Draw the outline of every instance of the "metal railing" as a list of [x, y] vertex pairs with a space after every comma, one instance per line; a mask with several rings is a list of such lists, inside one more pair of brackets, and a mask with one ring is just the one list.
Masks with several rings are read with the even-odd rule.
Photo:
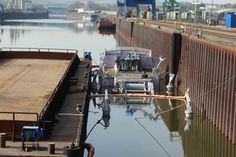
[[75, 54], [71, 61], [65, 72], [57, 85], [53, 91], [49, 99], [46, 104], [42, 110], [39, 115], [40, 121], [43, 120], [43, 119], [48, 108], [52, 102], [59, 89], [62, 85], [62, 83], [68, 74], [69, 70], [74, 62], [76, 58], [76, 56]]
[[69, 53], [78, 53], [78, 50], [74, 49], [68, 49], [52, 48], [33, 48], [17, 47], [2, 47], [1, 49], [0, 47], [0, 52], [16, 52], [14, 51], [21, 52], [54, 52]]
[[[12, 119], [6, 118], [0, 119], [0, 121], [12, 121], [11, 126], [9, 126], [9, 128], [12, 127], [12, 141], [16, 140], [15, 139], [16, 131], [16, 121], [32, 122], [38, 123], [39, 121], [39, 117], [38, 113], [26, 112], [0, 112], [0, 116], [3, 115], [12, 115]], [[33, 117], [32, 120], [26, 120], [18, 119], [17, 121], [16, 116], [18, 115], [35, 115], [36, 119], [36, 122]]]

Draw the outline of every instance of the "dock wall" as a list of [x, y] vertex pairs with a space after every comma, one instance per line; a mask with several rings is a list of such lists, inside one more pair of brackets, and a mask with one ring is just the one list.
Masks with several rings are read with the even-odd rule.
[[182, 49], [181, 64], [180, 62], [178, 77], [181, 81], [181, 89], [183, 90], [188, 87], [191, 89], [191, 96], [195, 105], [201, 110], [206, 113], [206, 117], [227, 137], [234, 143], [236, 143], [236, 105], [235, 101], [236, 89], [236, 49], [220, 45], [207, 41], [199, 39], [194, 38], [190, 38], [185, 36], [183, 39]]
[[235, 104], [236, 86], [236, 49], [217, 44], [212, 42], [201, 39], [197, 39], [196, 37], [187, 36], [177, 33], [173, 33], [167, 32], [160, 28], [153, 26], [149, 26], [144, 23], [137, 23], [134, 21], [129, 21], [122, 19], [113, 18], [112, 20], [116, 22], [116, 37], [120, 45], [125, 46], [136, 46], [151, 49], [153, 53], [153, 57], [158, 61], [158, 57], [161, 55], [165, 56], [167, 59], [164, 64], [161, 65], [161, 72], [171, 72], [177, 74], [176, 82], [176, 86], [184, 93], [187, 88], [190, 88], [190, 95], [193, 100], [193, 104], [198, 107], [215, 126], [224, 135], [236, 145], [236, 108]]

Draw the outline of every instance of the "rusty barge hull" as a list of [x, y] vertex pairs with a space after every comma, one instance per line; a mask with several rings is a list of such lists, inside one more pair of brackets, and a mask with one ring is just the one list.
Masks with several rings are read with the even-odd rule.
[[1, 51], [0, 54], [0, 127], [0, 132], [4, 132], [14, 140], [16, 138], [20, 136], [22, 126], [27, 125], [45, 125], [44, 122], [48, 120], [52, 121], [55, 119], [55, 115], [60, 108], [66, 87], [65, 83], [69, 76], [75, 71], [75, 67], [79, 64], [80, 60], [77, 56], [77, 53], [64, 52], [43, 52]]

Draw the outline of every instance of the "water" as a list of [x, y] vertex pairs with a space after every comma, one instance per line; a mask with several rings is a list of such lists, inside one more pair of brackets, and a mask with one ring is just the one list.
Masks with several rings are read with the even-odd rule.
[[[96, 156], [100, 157], [104, 156], [121, 157], [121, 156], [126, 157], [132, 156], [139, 157], [147, 156], [150, 157], [155, 157], [159, 156], [164, 157], [172, 156], [179, 157], [183, 156], [182, 146], [179, 142], [179, 137], [177, 142], [170, 142], [170, 133], [168, 129], [162, 120], [158, 113], [156, 109], [156, 105], [153, 103], [143, 105], [141, 104], [126, 105], [119, 103], [111, 103], [111, 113], [110, 126], [106, 128], [100, 124], [96, 126], [90, 135], [87, 141], [91, 143], [95, 146], [96, 152]], [[102, 116], [102, 110], [98, 108], [93, 106], [93, 102], [91, 102], [90, 107], [90, 112], [88, 126], [89, 130]], [[127, 112], [132, 110], [131, 107], [133, 112]], [[130, 108], [127, 108], [128, 105]]]
[[48, 48], [76, 49], [80, 51], [79, 55], [82, 56], [84, 51], [93, 51], [93, 57], [96, 59], [95, 62], [99, 62], [100, 53], [107, 49], [116, 47], [116, 42], [113, 36], [103, 35], [98, 34], [95, 23], [85, 23], [77, 21], [61, 20], [54, 20], [51, 19], [47, 20], [22, 20], [8, 21], [0, 25], [0, 37], [1, 41], [0, 46], [3, 47], [25, 47]]
[[[133, 110], [128, 109], [129, 111], [133, 111], [133, 115], [126, 111], [128, 106], [117, 103], [111, 105], [111, 113], [110, 126], [105, 129], [102, 125], [98, 124], [91, 133], [86, 142], [92, 143], [96, 150], [96, 157], [141, 157], [145, 156], [152, 157], [184, 157], [209, 157], [236, 156], [236, 146], [231, 144], [200, 112], [194, 109], [194, 118], [190, 121], [186, 120], [184, 116], [184, 106], [178, 109], [157, 117], [157, 113], [170, 109], [169, 101], [163, 102], [155, 102], [148, 105], [129, 105]], [[0, 47], [26, 47], [49, 48], [79, 49], [79, 56], [82, 56], [84, 51], [92, 51], [94, 63], [99, 63], [100, 53], [107, 49], [113, 48], [117, 46], [117, 42], [113, 36], [103, 35], [99, 34], [95, 24], [91, 23], [84, 23], [77, 21], [55, 20], [50, 19], [48, 20], [25, 20], [9, 21], [0, 25], [0, 38], [1, 40]], [[90, 106], [90, 110], [88, 124], [88, 132], [92, 127], [102, 116], [102, 110], [97, 107], [95, 109], [92, 100]], [[186, 123], [189, 123], [189, 131], [183, 131], [186, 127]], [[172, 102], [174, 106], [179, 104]]]

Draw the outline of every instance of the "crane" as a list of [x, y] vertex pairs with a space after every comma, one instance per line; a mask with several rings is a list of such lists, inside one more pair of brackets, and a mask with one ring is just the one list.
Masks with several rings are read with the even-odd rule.
[[141, 4], [148, 4], [152, 5], [152, 19], [155, 20], [156, 20], [156, 0], [117, 0], [117, 3], [118, 11], [120, 7], [124, 7], [125, 9], [125, 15], [127, 15], [127, 7], [136, 7], [137, 15], [139, 16], [140, 9], [139, 6]]

